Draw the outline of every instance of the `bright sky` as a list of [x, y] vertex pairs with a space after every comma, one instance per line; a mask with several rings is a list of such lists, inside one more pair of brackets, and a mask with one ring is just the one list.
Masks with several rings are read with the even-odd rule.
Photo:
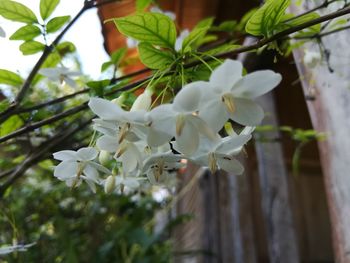
[[[72, 42], [76, 45], [80, 61], [82, 62], [83, 68], [83, 72], [91, 77], [91, 78], [98, 79], [100, 74], [100, 68], [102, 63], [108, 60], [108, 56], [103, 47], [103, 40], [100, 22], [98, 18], [96, 9], [92, 9], [85, 12], [69, 31], [65, 35], [64, 39]], [[0, 16], [0, 26], [6, 31], [6, 38], [0, 38], [0, 68], [18, 72], [25, 78], [40, 56], [38, 55], [23, 56], [18, 47], [24, 41], [11, 41], [7, 38], [20, 27], [24, 25], [23, 23], [16, 23], [5, 19]], [[66, 15], [71, 15], [72, 18], [78, 13], [82, 6], [84, 1], [82, 0], [61, 0], [60, 4], [54, 12], [51, 17]], [[39, 4], [40, 0], [16, 0], [16, 1], [26, 5], [39, 17]], [[40, 37], [36, 38], [40, 41]]]

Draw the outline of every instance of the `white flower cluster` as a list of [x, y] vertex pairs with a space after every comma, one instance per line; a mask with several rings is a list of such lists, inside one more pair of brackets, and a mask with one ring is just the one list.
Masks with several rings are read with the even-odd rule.
[[[136, 99], [130, 111], [123, 110], [117, 103], [99, 98], [90, 98], [89, 107], [99, 118], [94, 120], [94, 129], [103, 135], [97, 139], [96, 146], [100, 152], [100, 165], [96, 160], [99, 152], [93, 147], [85, 148], [76, 151], [62, 151], [54, 154], [54, 158], [63, 161], [56, 167], [54, 175], [61, 180], [66, 181], [67, 185], [74, 186], [85, 180], [94, 191], [96, 184], [103, 184], [107, 193], [126, 187], [130, 189], [137, 188], [148, 180], [151, 184], [166, 184], [173, 179], [171, 173], [184, 166], [183, 160], [189, 160], [202, 166], [208, 167], [212, 172], [221, 169], [233, 174], [239, 174], [243, 173], [243, 166], [234, 158], [250, 139], [253, 127], [260, 123], [264, 115], [261, 107], [254, 102], [255, 98], [264, 94], [278, 85], [281, 80], [281, 75], [269, 70], [259, 71], [242, 76], [243, 67], [239, 61], [227, 60], [212, 72], [209, 82], [200, 81], [191, 83], [183, 87], [175, 97], [172, 104], [163, 104], [150, 110], [152, 99], [152, 93], [148, 89]], [[218, 133], [229, 119], [246, 126], [239, 134], [232, 132], [227, 137], [221, 137]], [[114, 175], [105, 167], [106, 155], [112, 156], [119, 175]], [[101, 172], [106, 175], [104, 180], [97, 172]]]

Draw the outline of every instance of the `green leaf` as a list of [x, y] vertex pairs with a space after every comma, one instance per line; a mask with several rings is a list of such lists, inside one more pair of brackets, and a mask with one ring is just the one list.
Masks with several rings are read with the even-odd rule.
[[191, 31], [191, 32], [184, 40], [182, 46], [182, 50], [185, 52], [189, 51], [199, 46], [196, 44], [199, 43], [203, 38], [206, 34], [209, 28], [210, 27], [205, 27], [203, 28], [197, 28]]
[[149, 43], [145, 42], [140, 42], [142, 43], [139, 43], [138, 47], [140, 58], [143, 64], [152, 69], [161, 69], [170, 64], [174, 61], [173, 55], [169, 52], [162, 50], [160, 50], [154, 47]]
[[214, 17], [209, 17], [207, 18], [206, 18], [197, 23], [197, 25], [192, 29], [195, 30], [199, 28], [211, 27], [214, 21]]
[[145, 9], [154, 1], [152, 0], [136, 0], [136, 10], [140, 12], [140, 11], [144, 11], [144, 9]]
[[56, 49], [60, 55], [61, 56], [63, 57], [64, 56], [69, 53], [72, 53], [76, 51], [76, 47], [75, 46], [72, 42], [67, 41], [65, 42], [59, 43], [56, 47]]
[[67, 23], [70, 19], [72, 17], [68, 16], [58, 16], [60, 17], [55, 17], [53, 18], [47, 23], [46, 28], [47, 33], [53, 33], [57, 31], [62, 28], [63, 25]]
[[23, 125], [23, 121], [21, 119], [18, 115], [15, 115], [6, 120], [0, 127], [0, 137], [4, 136], [14, 131], [19, 128]]
[[22, 4], [14, 1], [6, 0], [1, 0], [0, 3], [0, 15], [9, 20], [31, 24], [32, 23], [38, 23], [38, 21], [35, 15], [29, 8]]
[[233, 20], [228, 20], [230, 21], [225, 21], [223, 22], [218, 26], [212, 28], [212, 30], [216, 31], [227, 32], [229, 33], [234, 31], [235, 29], [236, 31], [237, 25], [238, 27], [237, 21]]
[[87, 82], [86, 84], [90, 89], [89, 94], [90, 92], [90, 96], [94, 96], [103, 97], [105, 90], [106, 87], [109, 86], [110, 82], [111, 82], [110, 79], [103, 79], [105, 80], [93, 81]]
[[157, 13], [141, 13], [143, 14], [138, 14], [121, 18], [111, 19], [115, 24], [118, 30], [123, 34], [129, 37], [131, 37], [139, 41], [151, 43], [151, 44], [163, 47], [167, 47], [173, 49], [175, 44], [176, 38], [176, 28], [174, 22], [170, 18], [165, 15]]
[[128, 48], [121, 48], [112, 53], [111, 58], [111, 62], [115, 64], [116, 65], [118, 65], [124, 57], [126, 55], [127, 49]]
[[35, 25], [25, 25], [17, 30], [17, 31], [10, 36], [10, 40], [26, 40], [24, 41], [32, 40], [36, 37], [41, 34], [41, 30]]
[[19, 75], [15, 73], [4, 69], [0, 69], [0, 84], [5, 84], [13, 86], [20, 86], [23, 82], [22, 78]]
[[101, 72], [103, 72], [107, 70], [110, 66], [114, 65], [115, 64], [110, 61], [106, 61], [108, 62], [104, 62], [101, 66]]
[[290, 0], [267, 0], [264, 5], [255, 12], [249, 20], [246, 25], [246, 32], [256, 36], [262, 36], [269, 37], [280, 22], [284, 15], [287, 8], [290, 4]]
[[43, 20], [47, 19], [50, 16], [57, 6], [59, 4], [60, 0], [41, 0], [40, 3], [40, 14]]
[[[290, 14], [287, 14], [284, 19], [283, 18], [278, 28], [279, 32], [280, 31], [303, 24], [309, 21], [319, 18], [320, 16], [318, 13], [314, 12], [295, 18], [291, 17], [290, 18]], [[311, 34], [316, 34], [320, 32], [321, 28], [321, 24], [317, 24], [313, 26], [306, 29], [305, 31], [307, 31]]]
[[45, 45], [39, 42], [35, 41], [27, 41], [29, 42], [25, 42], [19, 46], [20, 49], [24, 56], [25, 55], [29, 55], [37, 53], [45, 49]]

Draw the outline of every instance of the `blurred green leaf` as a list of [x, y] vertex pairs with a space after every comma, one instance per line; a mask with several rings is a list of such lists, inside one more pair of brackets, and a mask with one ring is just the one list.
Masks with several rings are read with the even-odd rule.
[[14, 131], [18, 128], [19, 128], [23, 125], [23, 121], [22, 120], [18, 115], [14, 115], [8, 119], [2, 124], [1, 123], [0, 130], [0, 137], [4, 136]]
[[39, 42], [35, 41], [29, 41], [22, 43], [20, 46], [20, 51], [21, 51], [23, 55], [31, 55], [39, 52], [44, 50], [45, 49], [45, 45]]
[[6, 70], [4, 69], [0, 69], [0, 84], [5, 84], [13, 86], [19, 86], [23, 83], [23, 79], [17, 74], [11, 71]]
[[65, 23], [66, 24], [69, 21], [71, 17], [69, 16], [58, 16], [60, 17], [55, 17], [53, 18], [47, 23], [46, 28], [47, 33], [53, 33], [61, 29]]
[[22, 27], [21, 27], [10, 36], [10, 40], [25, 40], [23, 41], [33, 40], [33, 39], [41, 34], [41, 30], [35, 25], [26, 25]]
[[35, 15], [29, 8], [22, 4], [14, 1], [8, 0], [1, 0], [0, 3], [0, 15], [9, 20], [31, 24], [32, 23], [38, 23], [38, 21]]
[[57, 6], [59, 4], [60, 0], [40, 0], [40, 14], [43, 20], [45, 20], [50, 16]]
[[136, 10], [138, 11], [142, 11], [148, 7], [153, 1], [154, 0], [136, 0]]

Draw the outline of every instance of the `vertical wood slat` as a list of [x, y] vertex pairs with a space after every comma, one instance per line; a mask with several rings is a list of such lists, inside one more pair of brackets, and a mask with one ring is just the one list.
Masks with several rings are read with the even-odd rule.
[[[270, 263], [277, 263], [282, 262], [287, 263], [293, 263], [300, 262], [296, 232], [289, 195], [288, 179], [288, 175], [284, 161], [282, 148], [279, 142], [259, 142], [259, 135], [256, 135], [256, 141], [255, 145], [258, 164], [259, 176], [261, 192], [261, 200], [263, 217], [266, 234]], [[268, 114], [263, 122], [263, 125], [269, 125], [278, 126], [278, 124], [273, 96], [270, 92], [257, 100]], [[279, 137], [277, 132], [271, 136]]]
[[[349, 89], [350, 73], [348, 69], [350, 53], [348, 43], [350, 43], [350, 35], [348, 31], [335, 34], [322, 38], [323, 42], [330, 53], [330, 63], [335, 72], [330, 72], [325, 63], [314, 68], [310, 68], [303, 64], [303, 49], [298, 49], [293, 51], [298, 70], [300, 75], [303, 88], [305, 94], [310, 96], [310, 90], [315, 98], [307, 103], [314, 129], [321, 132], [326, 132], [328, 136], [326, 140], [319, 143], [321, 162], [324, 175], [332, 226], [333, 244], [337, 263], [346, 263], [350, 262], [350, 176], [349, 168], [350, 158], [350, 141], [349, 137], [350, 129], [350, 93]], [[293, 6], [290, 8], [293, 13], [299, 13], [308, 10], [312, 6], [299, 7]], [[304, 50], [311, 50], [319, 52], [318, 47], [311, 46], [304, 46]]]

